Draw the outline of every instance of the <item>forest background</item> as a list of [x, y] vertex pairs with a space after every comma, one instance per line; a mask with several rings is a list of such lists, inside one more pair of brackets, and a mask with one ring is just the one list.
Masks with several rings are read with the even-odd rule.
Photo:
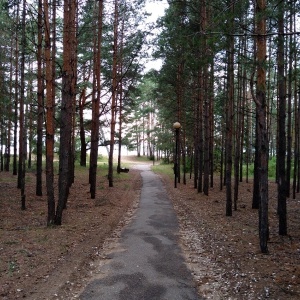
[[[175, 183], [186, 183], [188, 174], [193, 177], [195, 192], [208, 195], [216, 174], [220, 177], [218, 189], [226, 189], [224, 214], [229, 217], [237, 209], [239, 184], [253, 176], [252, 209], [258, 209], [258, 229], [261, 252], [268, 253], [269, 225], [269, 173], [271, 165], [276, 165], [272, 180], [277, 183], [278, 235], [288, 235], [287, 198], [296, 199], [300, 187], [299, 128], [300, 112], [299, 79], [299, 1], [262, 0], [252, 1], [220, 1], [192, 0], [170, 1], [164, 15], [154, 24], [145, 25], [146, 13], [143, 1], [38, 1], [34, 2], [1, 0], [0, 72], [1, 106], [1, 172], [11, 172], [15, 175], [20, 194], [20, 209], [26, 210], [26, 172], [33, 169], [36, 174], [36, 196], [47, 195], [47, 226], [60, 225], [74, 178], [74, 166], [76, 161], [89, 169], [90, 196], [93, 200], [99, 192], [97, 180], [99, 145], [108, 146], [108, 167], [107, 176], [109, 187], [114, 187], [115, 172], [122, 172], [121, 146], [136, 150], [138, 156], [146, 154], [151, 160], [161, 159], [165, 162], [174, 162]], [[152, 45], [156, 45], [153, 57], [162, 60], [162, 69], [144, 72], [144, 65]], [[114, 147], [118, 151], [116, 171], [114, 167]], [[57, 184], [55, 180], [55, 161], [59, 163]], [[44, 168], [46, 175], [46, 190], [42, 189]], [[179, 122], [180, 128], [172, 128], [174, 122]], [[253, 166], [253, 175], [249, 171]]]

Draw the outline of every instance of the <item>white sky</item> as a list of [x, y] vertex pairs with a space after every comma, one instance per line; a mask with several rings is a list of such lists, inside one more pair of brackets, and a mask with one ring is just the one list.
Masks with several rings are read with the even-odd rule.
[[[146, 1], [145, 10], [152, 15], [148, 17], [148, 22], [155, 23], [158, 18], [164, 15], [165, 10], [168, 6], [168, 4], [167, 0], [148, 0]], [[149, 71], [150, 69], [154, 69], [158, 70], [160, 69], [162, 64], [161, 60], [152, 60], [146, 63], [145, 72]], [[159, 31], [157, 31], [158, 35]]]
[[168, 7], [168, 4], [166, 0], [155, 0], [157, 1], [152, 0], [148, 0], [147, 2], [146, 0], [146, 5], [145, 7], [147, 12], [151, 13], [152, 14], [149, 18], [149, 21], [155, 22], [157, 18], [163, 16], [164, 14], [165, 9]]

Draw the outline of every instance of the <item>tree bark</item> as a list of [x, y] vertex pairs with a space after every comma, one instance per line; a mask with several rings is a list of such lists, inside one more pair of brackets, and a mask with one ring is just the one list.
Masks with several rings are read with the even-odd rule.
[[94, 67], [93, 82], [92, 105], [92, 120], [91, 143], [90, 170], [90, 188], [91, 198], [94, 200], [96, 192], [96, 186], [97, 164], [98, 157], [99, 135], [99, 123], [101, 88], [100, 76], [101, 72], [101, 46], [102, 42], [103, 6], [103, 2], [104, 1], [100, 0], [98, 4], [98, 30], [95, 41], [94, 50]]
[[110, 143], [109, 162], [108, 160], [109, 168], [108, 173], [109, 187], [113, 187], [113, 164], [115, 137], [116, 114], [117, 91], [118, 89], [117, 75], [118, 49], [118, 0], [115, 0], [114, 23], [114, 34], [113, 55], [112, 78], [112, 87], [111, 110], [111, 118], [110, 139]]
[[[232, 149], [233, 131], [232, 133], [233, 127], [233, 113], [234, 91], [234, 37], [229, 35], [228, 40], [228, 61], [227, 84], [227, 96], [226, 119], [226, 138], [225, 142], [226, 154], [226, 174], [225, 178], [226, 186], [226, 216], [232, 216], [232, 189], [231, 185], [232, 169]], [[234, 11], [234, 3], [230, 1], [230, 8], [232, 15]], [[233, 23], [234, 21], [232, 16], [229, 22], [232, 30], [233, 30]]]
[[44, 115], [43, 90], [44, 83], [43, 85], [42, 62], [42, 44], [43, 36], [42, 38], [43, 30], [43, 4], [42, 0], [38, 0], [38, 33], [37, 56], [37, 107], [38, 105], [37, 112], [37, 141], [36, 145], [37, 149], [36, 168], [37, 168], [36, 175], [36, 196], [42, 196], [42, 169], [43, 147], [43, 119]]
[[[19, 93], [19, 42], [18, 35], [19, 17], [19, 4], [17, 4], [16, 20], [15, 41], [15, 80], [14, 84], [15, 88], [14, 111], [14, 134], [13, 147], [14, 151], [13, 158], [13, 175], [18, 175], [17, 153], [17, 141], [18, 119], [18, 115]], [[20, 188], [20, 185], [19, 176], [18, 179], [17, 187]]]
[[260, 248], [262, 253], [268, 253], [268, 248], [267, 243], [269, 236], [268, 207], [268, 138], [266, 116], [267, 107], [266, 106], [266, 72], [265, 68], [266, 52], [266, 0], [257, 0], [256, 3], [257, 27], [257, 80], [256, 95], [255, 99], [257, 111], [257, 127], [258, 143], [259, 163], [260, 161], [259, 170], [259, 200], [260, 198], [259, 207], [259, 232]]
[[279, 95], [278, 120], [278, 139], [280, 139], [278, 142], [277, 166], [278, 176], [278, 204], [279, 226], [279, 235], [287, 235], [286, 200], [286, 167], [285, 163], [286, 149], [286, 87], [286, 81], [284, 67], [284, 2], [281, 1], [278, 5], [279, 5], [278, 30], [279, 34], [278, 39], [278, 91]]
[[21, 191], [21, 209], [24, 210], [26, 209], [25, 180], [25, 171], [26, 167], [25, 163], [26, 159], [26, 138], [25, 115], [24, 111], [25, 107], [25, 56], [26, 40], [25, 31], [26, 25], [25, 21], [26, 9], [26, 0], [23, 0], [22, 23], [21, 51], [21, 75], [20, 79], [21, 83], [20, 90], [20, 106], [19, 111], [20, 109], [19, 120], [19, 155], [18, 176], [18, 180]]
[[43, 6], [44, 8], [44, 21], [45, 43], [44, 49], [45, 59], [45, 63], [46, 91], [46, 179], [47, 197], [48, 209], [47, 224], [48, 226], [54, 223], [55, 219], [55, 207], [54, 184], [54, 169], [53, 165], [54, 157], [54, 106], [52, 94], [53, 93], [52, 86], [53, 88], [52, 81], [53, 79], [52, 74], [51, 51], [50, 29], [49, 10], [49, 4], [47, 0], [44, 0]]
[[65, 208], [69, 192], [69, 169], [71, 150], [72, 120], [72, 115], [75, 92], [73, 85], [76, 71], [74, 68], [75, 56], [74, 58], [76, 43], [75, 31], [76, 0], [64, 0], [64, 18], [63, 53], [62, 87], [61, 117], [60, 118], [60, 138], [59, 161], [59, 197], [56, 210], [55, 221], [55, 225], [61, 225], [62, 221], [62, 213], [64, 208]]

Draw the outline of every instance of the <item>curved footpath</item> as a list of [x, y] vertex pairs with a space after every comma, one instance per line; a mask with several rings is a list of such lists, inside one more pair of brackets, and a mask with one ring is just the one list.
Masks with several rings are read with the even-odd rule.
[[83, 300], [162, 300], [193, 300], [200, 299], [196, 291], [192, 277], [186, 266], [178, 244], [178, 225], [176, 216], [165, 189], [159, 177], [149, 170], [149, 166], [143, 166], [141, 174], [143, 181], [140, 203], [132, 222], [124, 228], [119, 242], [122, 250], [113, 252], [108, 263], [101, 267], [101, 271], [102, 275], [98, 278], [89, 283], [81, 294], [79, 298]]

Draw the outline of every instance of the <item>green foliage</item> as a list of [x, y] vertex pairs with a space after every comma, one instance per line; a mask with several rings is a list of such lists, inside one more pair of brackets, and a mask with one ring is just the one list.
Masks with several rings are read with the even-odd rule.
[[277, 162], [275, 156], [274, 158], [270, 159], [268, 163], [268, 174], [269, 178], [275, 179], [276, 177], [276, 166]]
[[[268, 176], [270, 179], [275, 180], [276, 178], [276, 157], [272, 158], [271, 158], [268, 163]], [[254, 176], [254, 164], [252, 163], [248, 165], [248, 174], [250, 178]], [[246, 165], [243, 165], [243, 177], [247, 176], [246, 175]], [[291, 170], [291, 174], [293, 171], [294, 170]]]
[[185, 169], [186, 173], [190, 173], [192, 171], [194, 170], [191, 170], [191, 166], [192, 158], [191, 156], [186, 156], [186, 164]]

